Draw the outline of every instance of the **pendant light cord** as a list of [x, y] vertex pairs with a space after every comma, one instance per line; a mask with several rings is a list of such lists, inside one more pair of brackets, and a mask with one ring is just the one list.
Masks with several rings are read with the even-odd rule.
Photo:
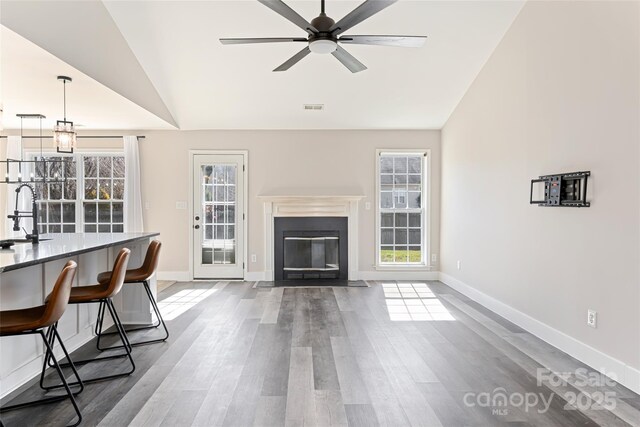
[[63, 80], [63, 104], [64, 120], [66, 123], [66, 80], [67, 79]]
[[42, 132], [42, 117], [40, 117], [39, 120], [39, 134], [40, 146], [40, 150], [41, 158], [43, 158], [43, 151]]
[[324, 14], [325, 12], [325, 0], [321, 0], [321, 13]]
[[23, 151], [22, 147], [23, 141], [23, 117], [20, 117], [20, 124], [21, 122], [20, 129], [20, 156], [22, 162], [23, 160]]

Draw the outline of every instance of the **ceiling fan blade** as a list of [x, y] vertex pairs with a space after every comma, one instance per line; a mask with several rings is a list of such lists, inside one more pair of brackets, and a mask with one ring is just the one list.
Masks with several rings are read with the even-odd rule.
[[311, 52], [308, 46], [306, 47], [275, 69], [273, 70], [274, 72], [285, 71], [287, 70], [305, 57]]
[[355, 9], [348, 14], [333, 25], [330, 29], [334, 36], [336, 36], [351, 28], [361, 22], [379, 12], [397, 1], [398, 0], [367, 0]]
[[342, 43], [370, 45], [378, 45], [402, 47], [422, 47], [427, 38], [426, 36], [408, 36], [386, 35], [360, 35], [356, 36], [343, 36], [338, 41]]
[[342, 47], [338, 46], [336, 50], [331, 54], [335, 57], [353, 73], [355, 73], [366, 70], [368, 68], [344, 49]]
[[243, 44], [266, 43], [291, 42], [305, 42], [309, 41], [305, 38], [220, 38], [220, 42], [225, 45], [236, 44]]
[[311, 34], [318, 33], [318, 30], [314, 27], [305, 19], [296, 12], [282, 1], [280, 0], [258, 0], [258, 1], [271, 9], [307, 32]]

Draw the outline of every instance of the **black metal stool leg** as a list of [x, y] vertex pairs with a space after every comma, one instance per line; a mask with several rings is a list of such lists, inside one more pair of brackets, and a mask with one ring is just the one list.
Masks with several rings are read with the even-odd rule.
[[[113, 320], [119, 336], [120, 340], [123, 344], [122, 348], [124, 348], [125, 353], [116, 355], [99, 357], [93, 359], [79, 360], [71, 362], [76, 365], [82, 365], [90, 363], [106, 361], [107, 360], [123, 358], [128, 358], [132, 368], [127, 372], [82, 380], [85, 384], [122, 377], [128, 376], [134, 372], [136, 368], [131, 352], [132, 350], [123, 327], [113, 305], [111, 299], [103, 300], [104, 304], [108, 310]], [[69, 362], [64, 364], [60, 366], [69, 366]], [[60, 387], [61, 385], [51, 387], [53, 388]], [[75, 383], [71, 383], [71, 385], [75, 385]], [[104, 309], [102, 313], [104, 316]]]
[[45, 390], [51, 390], [59, 387], [62, 385], [46, 386], [44, 384], [44, 376], [47, 364], [47, 360], [53, 358], [53, 351], [56, 337], [60, 345], [65, 357], [69, 362], [68, 365], [71, 369], [77, 381], [68, 384], [73, 387], [77, 385], [81, 388], [74, 393], [75, 396], [84, 390], [84, 385], [74, 364], [57, 330], [57, 322], [49, 328], [48, 334], [50, 333], [51, 337], [49, 345], [51, 352], [48, 349], [45, 353], [45, 360], [41, 374], [40, 381], [40, 387]]
[[110, 313], [113, 319], [115, 324], [119, 329], [119, 334], [122, 341], [129, 351], [132, 351], [132, 347], [125, 330], [124, 326], [121, 321], [118, 315], [112, 300], [109, 300], [108, 304], [109, 304]]
[[[82, 415], [75, 399], [72, 391], [57, 360], [49, 343], [48, 337], [49, 333], [45, 336], [41, 329], [36, 332], [29, 332], [32, 333], [39, 333], [45, 346], [45, 351], [52, 360], [55, 368], [62, 383], [60, 386], [65, 388], [67, 395], [52, 396], [43, 399], [11, 405], [0, 408], [0, 412], [8, 411], [27, 407], [39, 404], [57, 402], [66, 399], [70, 399], [77, 415], [78, 419], [75, 423], [70, 425], [70, 427], [74, 427], [80, 424], [82, 420]], [[61, 339], [54, 329], [53, 336], [57, 338], [62, 346], [63, 346]], [[81, 381], [78, 385], [82, 385]]]
[[165, 331], [165, 335], [164, 338], [158, 339], [151, 341], [147, 341], [146, 343], [165, 341], [169, 336], [169, 332], [165, 322], [162, 316], [156, 300], [153, 296], [151, 290], [147, 281], [144, 281], [143, 284], [156, 315], [159, 320], [159, 324], [163, 324], [162, 325]]
[[95, 329], [95, 335], [98, 337], [96, 345], [98, 349], [99, 350], [100, 350], [100, 346], [99, 344], [102, 331], [104, 316], [105, 303], [102, 301], [100, 301], [99, 306]]
[[[165, 322], [162, 316], [156, 301], [150, 289], [148, 281], [139, 282], [143, 284], [148, 298], [157, 317], [157, 323], [147, 326], [137, 327], [126, 329], [126, 332], [131, 332], [152, 329], [157, 328], [162, 324], [164, 331], [164, 337], [150, 340], [134, 342], [130, 344], [133, 346], [138, 346], [162, 342], [167, 340], [169, 336], [169, 332]], [[102, 347], [97, 347], [101, 350], [106, 350], [122, 348], [121, 346]], [[110, 335], [117, 334], [117, 332], [103, 332], [102, 335]]]

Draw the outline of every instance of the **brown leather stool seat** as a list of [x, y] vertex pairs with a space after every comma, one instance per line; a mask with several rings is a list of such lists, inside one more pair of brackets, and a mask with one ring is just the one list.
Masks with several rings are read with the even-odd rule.
[[23, 309], [2, 311], [0, 319], [0, 335], [20, 333], [26, 330], [35, 330], [42, 327], [46, 327], [51, 325], [42, 325], [41, 319], [42, 319], [46, 310], [46, 305]]
[[100, 303], [96, 325], [96, 330], [101, 330], [104, 321], [105, 307], [109, 311], [118, 335], [123, 345], [117, 348], [124, 348], [124, 353], [91, 359], [73, 361], [74, 365], [79, 365], [96, 362], [102, 362], [111, 359], [127, 357], [131, 366], [128, 371], [111, 375], [100, 376], [82, 380], [87, 383], [111, 379], [131, 375], [135, 370], [135, 363], [131, 354], [131, 346], [126, 335], [123, 325], [116, 313], [112, 298], [119, 293], [123, 286], [126, 269], [130, 255], [130, 250], [126, 248], [122, 248], [119, 252], [114, 263], [113, 272], [108, 281], [94, 285], [75, 287], [71, 289], [69, 297], [69, 304], [75, 304]]
[[[139, 331], [156, 328], [162, 325], [164, 329], [164, 335], [159, 338], [134, 342], [130, 345], [135, 346], [166, 341], [169, 336], [169, 331], [163, 319], [156, 301], [149, 286], [149, 279], [156, 273], [158, 265], [161, 246], [161, 241], [155, 240], [149, 244], [143, 263], [139, 268], [127, 270], [124, 279], [124, 284], [142, 284], [157, 318], [157, 322], [151, 325], [126, 329], [127, 332]], [[104, 284], [108, 283], [112, 275], [112, 271], [108, 271], [98, 274], [97, 279], [100, 284]], [[117, 332], [105, 332], [99, 331], [96, 327], [96, 333], [98, 336], [98, 347], [100, 350], [120, 348], [123, 346], [116, 346], [104, 348], [100, 347], [100, 339], [102, 335], [111, 335]], [[101, 306], [102, 311], [105, 309]]]
[[[145, 268], [143, 263], [143, 267], [126, 271], [124, 283], [139, 283], [148, 279], [152, 276], [156, 269], [151, 264], [151, 271], [147, 268]], [[112, 273], [111, 271], [101, 272], [97, 277], [97, 281], [100, 283], [105, 283], [109, 281]], [[159, 241], [153, 241], [150, 245], [147, 254], [151, 254], [158, 253], [161, 245]], [[153, 250], [154, 246], [158, 249]], [[157, 242], [157, 246], [153, 244]]]
[[[80, 424], [82, 417], [74, 396], [82, 391], [84, 386], [74, 365], [70, 364], [77, 381], [71, 384], [67, 382], [60, 365], [53, 353], [53, 344], [57, 339], [66, 358], [70, 358], [57, 330], [57, 323], [64, 313], [68, 303], [73, 281], [78, 265], [73, 261], [68, 261], [62, 270], [54, 286], [52, 291], [46, 299], [44, 305], [23, 309], [0, 311], [0, 337], [34, 334], [40, 334], [45, 347], [45, 358], [55, 369], [61, 381], [60, 387], [64, 387], [66, 391], [65, 395], [50, 396], [42, 399], [10, 405], [0, 408], [0, 412], [4, 412], [43, 403], [49, 403], [69, 398], [77, 414], [77, 420], [72, 426]], [[58, 387], [45, 387], [43, 383], [47, 362], [43, 366], [39, 385], [45, 390]], [[79, 389], [75, 392], [71, 391], [70, 385], [78, 385]]]

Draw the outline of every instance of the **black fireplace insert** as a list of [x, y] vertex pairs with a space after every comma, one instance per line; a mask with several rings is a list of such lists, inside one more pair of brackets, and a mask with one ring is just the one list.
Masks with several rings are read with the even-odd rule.
[[274, 277], [276, 281], [281, 280], [329, 279], [348, 280], [348, 243], [347, 239], [348, 221], [347, 217], [276, 217], [274, 223], [274, 264], [275, 268]]

